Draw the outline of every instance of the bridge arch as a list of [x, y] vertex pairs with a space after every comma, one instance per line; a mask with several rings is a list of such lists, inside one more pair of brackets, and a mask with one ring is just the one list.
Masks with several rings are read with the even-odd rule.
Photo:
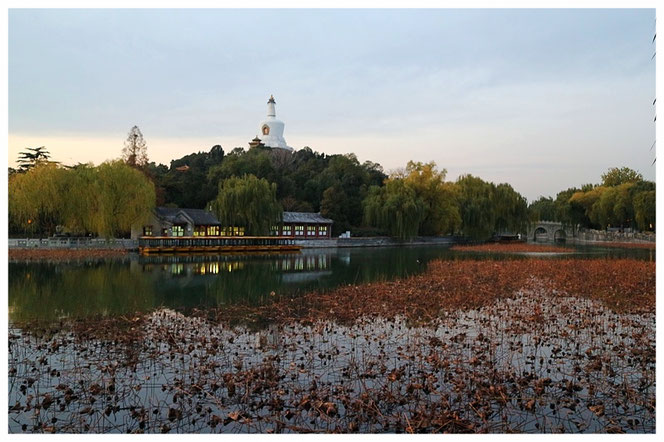
[[539, 226], [535, 229], [534, 233], [533, 238], [534, 241], [543, 240], [548, 240], [548, 232], [543, 226]]
[[574, 228], [571, 226], [564, 225], [560, 222], [542, 220], [529, 224], [527, 238], [532, 241], [545, 241], [549, 242], [560, 241], [560, 242], [572, 239], [576, 236]]
[[553, 236], [554, 242], [565, 242], [567, 238], [567, 234], [564, 229], [559, 229], [555, 231]]

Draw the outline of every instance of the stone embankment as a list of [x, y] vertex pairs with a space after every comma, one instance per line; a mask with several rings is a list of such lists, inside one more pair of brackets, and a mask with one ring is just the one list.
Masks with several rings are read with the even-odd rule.
[[656, 234], [648, 232], [617, 232], [593, 230], [581, 230], [575, 233], [574, 242], [582, 244], [587, 244], [591, 245], [595, 243], [602, 245], [601, 243], [613, 243], [624, 244], [628, 243], [635, 244], [650, 244], [654, 246], [656, 239]]
[[432, 245], [449, 245], [454, 244], [457, 242], [456, 238], [449, 236], [443, 237], [415, 237], [410, 240], [400, 240], [389, 237], [364, 237], [338, 238], [338, 247], [372, 247], [389, 246]]
[[136, 250], [138, 246], [137, 241], [122, 239], [86, 238], [66, 237], [64, 238], [51, 238], [41, 239], [37, 238], [21, 239], [12, 238], [8, 239], [8, 258], [14, 260], [56, 260], [60, 261], [86, 259], [94, 259], [126, 256], [131, 250]]

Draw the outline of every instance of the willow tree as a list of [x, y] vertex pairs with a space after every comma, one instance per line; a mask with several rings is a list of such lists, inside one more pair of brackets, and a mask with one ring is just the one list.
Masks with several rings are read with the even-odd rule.
[[640, 230], [652, 230], [655, 228], [656, 216], [656, 193], [655, 189], [650, 191], [645, 191], [637, 193], [633, 200], [636, 224]]
[[456, 183], [459, 193], [459, 204], [462, 223], [461, 228], [464, 235], [472, 239], [479, 240], [484, 240], [489, 238], [495, 231], [496, 215], [493, 200], [493, 184], [471, 175], [464, 175], [459, 178]]
[[528, 205], [526, 199], [512, 188], [512, 186], [506, 183], [502, 183], [493, 187], [492, 199], [495, 216], [495, 229], [497, 233], [508, 232], [516, 233], [526, 231], [528, 224]]
[[259, 236], [269, 234], [272, 225], [281, 221], [283, 212], [281, 205], [277, 202], [277, 184], [270, 183], [265, 179], [259, 179], [252, 174], [239, 177], [233, 177], [220, 181], [218, 195], [212, 203], [212, 208], [223, 226], [245, 227], [246, 234]]
[[49, 235], [53, 234], [57, 225], [61, 224], [65, 218], [65, 203], [68, 194], [67, 171], [56, 164], [44, 162], [28, 169], [26, 173], [13, 174], [9, 179], [8, 184], [9, 217], [12, 225], [23, 231], [32, 232]]
[[153, 183], [141, 172], [120, 161], [104, 162], [96, 168], [94, 195], [94, 208], [91, 212], [90, 224], [99, 235], [103, 235], [108, 237], [129, 232], [133, 225], [142, 223], [148, 219], [156, 201], [155, 188]]
[[422, 219], [419, 226], [418, 233], [425, 236], [438, 235], [454, 232], [461, 222], [458, 206], [458, 197], [456, 188], [453, 183], [445, 182], [446, 169], [438, 170], [435, 162], [424, 163], [409, 161], [403, 174], [404, 184], [415, 192], [416, 197], [420, 199], [423, 206]]
[[387, 230], [393, 236], [403, 240], [417, 235], [420, 224], [423, 219], [425, 211], [425, 202], [417, 196], [416, 192], [405, 183], [403, 179], [393, 178], [387, 180], [384, 187], [372, 186], [363, 202], [365, 222], [369, 225]]
[[52, 163], [41, 163], [22, 174], [14, 174], [9, 180], [9, 215], [13, 225], [24, 231], [35, 231], [49, 235], [54, 234], [56, 226], [61, 225], [71, 232], [76, 233], [90, 232], [109, 237], [129, 232], [132, 226], [146, 220], [155, 204], [155, 194], [154, 185], [144, 174], [120, 161], [102, 163], [98, 168], [91, 165], [81, 165], [67, 169]]
[[79, 233], [84, 233], [91, 232], [98, 233], [97, 225], [95, 221], [100, 214], [100, 210], [98, 202], [99, 198], [99, 190], [97, 174], [97, 169], [91, 164], [79, 164], [79, 165], [69, 168], [66, 175], [67, 196], [62, 203], [63, 205], [63, 216], [62, 223], [70, 232]]

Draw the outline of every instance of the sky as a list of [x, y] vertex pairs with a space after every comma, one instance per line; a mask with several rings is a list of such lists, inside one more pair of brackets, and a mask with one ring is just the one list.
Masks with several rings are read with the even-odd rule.
[[325, 154], [355, 153], [360, 161], [379, 162], [387, 172], [404, 166], [409, 161], [435, 161], [451, 181], [468, 173], [496, 183], [508, 182], [530, 201], [575, 186], [598, 182], [609, 167], [631, 167], [654, 181], [655, 98], [655, 9], [519, 9], [351, 10], [253, 9], [249, 10], [11, 9], [8, 15], [8, 160], [10, 167], [24, 148], [45, 145], [55, 160], [68, 164], [103, 161], [120, 157], [124, 140], [134, 124], [144, 133], [150, 160], [166, 164], [191, 152], [207, 151], [217, 143], [227, 152], [236, 147], [245, 147], [259, 132], [270, 93], [276, 98], [277, 118], [285, 122], [284, 138], [295, 150], [307, 146]]

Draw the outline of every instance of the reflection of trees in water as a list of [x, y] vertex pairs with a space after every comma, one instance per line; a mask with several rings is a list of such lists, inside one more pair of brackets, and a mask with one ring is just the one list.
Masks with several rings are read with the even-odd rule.
[[[269, 301], [271, 292], [282, 295], [296, 295], [307, 292], [328, 290], [343, 284], [358, 284], [406, 277], [426, 270], [428, 262], [434, 259], [465, 259], [478, 260], [529, 259], [526, 255], [455, 252], [443, 247], [411, 247], [304, 250], [300, 253], [225, 255], [191, 255], [134, 257], [130, 259], [91, 262], [49, 263], [9, 263], [9, 318], [15, 322], [33, 319], [53, 320], [62, 317], [86, 317], [98, 315], [124, 315], [139, 311], [148, 311], [161, 306], [187, 311], [194, 308], [234, 303], [244, 303], [255, 305]], [[654, 250], [577, 247], [577, 258], [597, 258], [599, 253], [608, 258], [631, 257], [654, 260]]]
[[271, 292], [282, 294], [295, 294], [315, 290], [325, 290], [341, 284], [358, 283], [406, 276], [423, 270], [429, 258], [440, 256], [440, 251], [430, 253], [414, 247], [389, 250], [338, 250], [306, 251], [302, 253], [270, 255], [207, 255], [142, 257], [131, 260], [78, 263], [11, 263], [9, 267], [9, 304], [10, 318], [14, 321], [33, 319], [53, 320], [63, 317], [85, 317], [97, 315], [119, 315], [148, 310], [161, 306], [186, 310], [193, 308], [233, 303], [245, 303], [255, 305], [269, 301]]
[[155, 306], [153, 284], [141, 274], [130, 271], [130, 267], [124, 262], [105, 261], [107, 262], [67, 264], [37, 263], [13, 263], [9, 265], [9, 316], [12, 321], [18, 322], [36, 318], [47, 320], [55, 320], [63, 317], [78, 318], [96, 315], [111, 316], [146, 310]]
[[[154, 274], [153, 280], [159, 281], [158, 297], [161, 304], [177, 308], [188, 308], [235, 303], [244, 303], [255, 305], [269, 301], [271, 292], [280, 293], [298, 291], [303, 287], [316, 286], [315, 279], [331, 266], [331, 252], [317, 254], [306, 253], [271, 255], [246, 255], [210, 256], [203, 255], [150, 257], [141, 260], [142, 271]], [[284, 276], [295, 274], [299, 276], [312, 276], [308, 279], [288, 278]]]

